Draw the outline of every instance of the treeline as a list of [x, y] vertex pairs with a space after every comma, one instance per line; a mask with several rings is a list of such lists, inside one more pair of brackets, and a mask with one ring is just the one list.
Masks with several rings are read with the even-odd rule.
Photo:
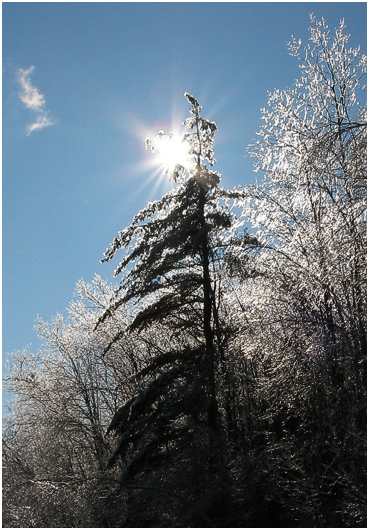
[[[105, 255], [105, 261], [121, 256], [116, 272], [118, 288], [96, 276], [92, 283], [79, 282], [66, 316], [57, 315], [50, 324], [39, 320], [36, 328], [45, 345], [37, 354], [26, 350], [13, 353], [4, 383], [15, 399], [3, 426], [3, 526], [13, 527], [366, 527], [366, 113], [360, 102], [365, 63], [358, 49], [348, 48], [343, 21], [332, 38], [325, 23], [312, 17], [311, 44], [302, 50], [300, 41], [292, 40], [289, 53], [300, 60], [303, 74], [292, 89], [270, 93], [258, 140], [248, 150], [262, 176], [255, 184], [230, 190], [221, 189], [212, 148], [217, 125], [204, 118], [198, 100], [186, 93], [190, 115], [185, 122], [190, 164], [174, 168], [171, 176], [177, 185], [161, 199], [148, 204], [114, 240]], [[146, 142], [152, 150], [159, 149], [157, 140], [171, 141], [161, 135]]]

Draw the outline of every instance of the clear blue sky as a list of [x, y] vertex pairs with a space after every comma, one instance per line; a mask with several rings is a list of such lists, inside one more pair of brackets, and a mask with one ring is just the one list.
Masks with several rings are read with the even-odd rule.
[[344, 16], [353, 46], [366, 44], [366, 3], [50, 3], [4, 3], [3, 7], [3, 353], [32, 345], [33, 350], [39, 346], [33, 328], [37, 314], [47, 320], [65, 309], [72, 297], [76, 281], [81, 278], [90, 281], [96, 272], [112, 280], [112, 267], [98, 263], [117, 231], [129, 224], [132, 216], [150, 200], [161, 196], [166, 186], [157, 186], [145, 164], [149, 155], [143, 150], [145, 134], [162, 128], [170, 130], [173, 119], [180, 123], [186, 116], [187, 103], [182, 94], [186, 91], [192, 93], [203, 106], [205, 117], [217, 122], [219, 129], [215, 143], [216, 167], [223, 175], [223, 187], [250, 183], [254, 178], [251, 161], [245, 157], [245, 148], [254, 138], [260, 124], [260, 108], [266, 105], [268, 90], [290, 86], [299, 75], [296, 60], [288, 55], [286, 43], [292, 34], [307, 42], [310, 12], [325, 18], [333, 30]]

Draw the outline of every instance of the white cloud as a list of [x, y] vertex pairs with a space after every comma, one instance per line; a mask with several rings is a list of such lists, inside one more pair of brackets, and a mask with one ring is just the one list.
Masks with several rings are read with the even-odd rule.
[[40, 93], [38, 89], [31, 84], [30, 76], [33, 72], [35, 68], [32, 66], [26, 70], [20, 69], [18, 73], [19, 75], [19, 81], [22, 91], [19, 95], [20, 100], [24, 103], [26, 107], [35, 110], [42, 110], [45, 106], [46, 102], [44, 96]]
[[32, 124], [27, 127], [27, 136], [29, 136], [32, 132], [36, 130], [40, 130], [44, 128], [54, 124], [56, 122], [52, 120], [45, 114], [38, 117], [36, 121]]
[[30, 77], [35, 70], [35, 66], [31, 66], [27, 69], [19, 69], [18, 74], [18, 81], [22, 90], [19, 94], [19, 98], [25, 106], [27, 108], [37, 113], [37, 117], [36, 121], [27, 127], [27, 135], [30, 135], [33, 131], [42, 129], [54, 124], [56, 122], [49, 117], [46, 108], [46, 101], [44, 95], [39, 92], [38, 88], [32, 85]]

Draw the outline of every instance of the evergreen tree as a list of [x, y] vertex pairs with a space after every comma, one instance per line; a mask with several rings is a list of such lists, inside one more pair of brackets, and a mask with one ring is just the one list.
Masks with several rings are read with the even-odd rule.
[[[109, 429], [120, 436], [115, 452], [110, 461], [111, 466], [120, 458], [124, 463], [123, 480], [146, 473], [156, 465], [160, 468], [168, 455], [178, 462], [181, 458], [185, 468], [186, 458], [192, 459], [189, 479], [192, 488], [197, 480], [199, 492], [204, 485], [200, 478], [202, 468], [206, 482], [215, 468], [219, 471], [222, 466], [222, 431], [218, 392], [229, 330], [221, 319], [222, 297], [221, 285], [222, 269], [251, 242], [246, 232], [239, 234], [237, 218], [230, 206], [230, 200], [238, 196], [238, 192], [228, 192], [218, 188], [220, 174], [211, 169], [214, 164], [213, 144], [216, 124], [201, 117], [201, 107], [194, 97], [186, 93], [191, 115], [184, 123], [189, 129], [182, 141], [187, 143], [191, 163], [186, 167], [177, 165], [171, 175], [178, 185], [160, 199], [150, 204], [135, 216], [131, 224], [115, 238], [103, 261], [111, 260], [119, 250], [124, 249], [126, 254], [115, 272], [122, 280], [109, 306], [101, 316], [98, 325], [111, 316], [123, 305], [131, 308], [132, 320], [128, 327], [123, 327], [106, 348], [106, 352], [128, 332], [149, 330], [160, 322], [161, 333], [170, 335], [170, 347], [164, 351], [159, 349], [149, 356], [146, 364], [136, 375], [143, 380], [142, 390], [120, 408], [113, 418]], [[156, 149], [155, 140], [164, 140], [161, 131], [153, 140], [147, 139], [147, 146]], [[185, 484], [183, 493], [189, 489]]]

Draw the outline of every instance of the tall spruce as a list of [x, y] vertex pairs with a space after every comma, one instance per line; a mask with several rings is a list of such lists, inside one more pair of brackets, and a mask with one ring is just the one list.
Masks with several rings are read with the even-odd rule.
[[[177, 165], [170, 175], [177, 185], [159, 200], [150, 203], [135, 216], [131, 224], [118, 234], [105, 254], [104, 262], [111, 259], [122, 249], [125, 255], [114, 274], [121, 277], [121, 282], [107, 308], [100, 317], [97, 326], [113, 315], [123, 304], [132, 313], [132, 320], [128, 326], [124, 326], [106, 348], [106, 352], [128, 333], [150, 333], [150, 329], [158, 329], [170, 339], [170, 348], [154, 347], [143, 366], [138, 366], [136, 378], [142, 380], [142, 390], [119, 409], [112, 419], [108, 432], [113, 432], [120, 437], [109, 463], [111, 467], [119, 460], [123, 466], [122, 481], [131, 481], [147, 476], [156, 469], [174, 465], [173, 461], [197, 460], [188, 464], [190, 482], [198, 484], [201, 490], [201, 467], [208, 483], [211, 470], [222, 468], [221, 459], [222, 431], [218, 392], [229, 330], [222, 318], [222, 270], [233, 262], [252, 241], [245, 230], [240, 231], [241, 224], [231, 206], [239, 192], [219, 189], [220, 174], [211, 169], [215, 162], [213, 144], [217, 125], [201, 116], [201, 107], [194, 97], [186, 93], [186, 97], [191, 106], [190, 115], [184, 123], [190, 131], [184, 134], [183, 141], [187, 143], [190, 163], [187, 167]], [[167, 470], [166, 482], [184, 495], [189, 493], [184, 476], [182, 488]], [[155, 151], [155, 139], [164, 139], [161, 131], [154, 139], [147, 139], [146, 145]]]

